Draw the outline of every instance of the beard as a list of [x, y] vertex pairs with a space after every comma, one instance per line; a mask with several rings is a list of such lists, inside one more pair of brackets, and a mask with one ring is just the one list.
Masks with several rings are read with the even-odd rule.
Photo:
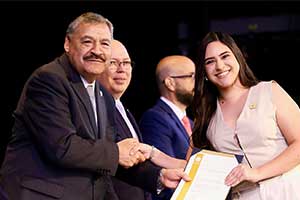
[[191, 104], [193, 100], [193, 96], [194, 96], [193, 92], [188, 91], [179, 89], [178, 88], [175, 92], [176, 97], [178, 101], [187, 106], [191, 105]]

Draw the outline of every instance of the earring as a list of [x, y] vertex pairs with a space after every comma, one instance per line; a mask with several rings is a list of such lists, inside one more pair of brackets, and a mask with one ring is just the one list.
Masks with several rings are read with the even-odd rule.
[[205, 79], [204, 77], [205, 81], [208, 81], [208, 79], [205, 75]]

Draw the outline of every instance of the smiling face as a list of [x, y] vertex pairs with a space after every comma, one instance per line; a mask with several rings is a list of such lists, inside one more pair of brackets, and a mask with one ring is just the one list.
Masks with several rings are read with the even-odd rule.
[[237, 82], [239, 85], [238, 73], [239, 75], [240, 66], [236, 58], [230, 48], [225, 45], [219, 41], [216, 41], [209, 43], [206, 48], [205, 55], [205, 68], [206, 74], [208, 79], [220, 89], [225, 88], [227, 88], [236, 84]]
[[74, 32], [66, 37], [64, 47], [66, 52], [69, 57], [71, 63], [84, 78], [89, 82], [94, 81], [99, 74], [101, 74], [106, 67], [109, 63], [111, 56], [111, 45], [112, 35], [110, 30], [106, 23], [80, 23]]
[[116, 40], [112, 40], [112, 51], [111, 62], [110, 66], [106, 68], [106, 69], [98, 78], [98, 79], [105, 88], [113, 95], [115, 99], [119, 99], [123, 94], [125, 92], [129, 85], [131, 80], [132, 72], [131, 60], [129, 55], [124, 45], [120, 42]]

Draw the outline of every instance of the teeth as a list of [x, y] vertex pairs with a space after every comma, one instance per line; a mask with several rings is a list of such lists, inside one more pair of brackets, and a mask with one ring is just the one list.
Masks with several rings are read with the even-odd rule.
[[219, 78], [222, 78], [228, 74], [230, 72], [228, 71], [224, 71], [224, 72], [217, 74], [218, 79]]

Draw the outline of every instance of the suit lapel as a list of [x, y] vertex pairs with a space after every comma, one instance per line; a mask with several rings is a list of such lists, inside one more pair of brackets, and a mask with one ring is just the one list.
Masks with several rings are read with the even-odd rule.
[[162, 109], [167, 113], [168, 113], [171, 119], [175, 122], [177, 126], [180, 130], [180, 131], [184, 136], [187, 140], [188, 141], [189, 141], [189, 137], [183, 125], [176, 115], [173, 111], [166, 103], [161, 100], [160, 99], [158, 104], [161, 108]]
[[102, 90], [99, 89], [98, 85], [96, 85], [96, 94], [97, 110], [98, 125], [98, 129], [97, 133], [99, 138], [104, 138], [106, 134], [107, 118], [107, 108], [105, 100], [103, 94]]
[[[119, 134], [119, 139], [124, 139], [129, 137], [131, 138], [133, 137], [128, 126], [125, 121], [121, 114], [116, 107], [116, 113], [117, 111], [116, 117], [117, 121], [117, 125], [120, 130], [118, 131], [121, 131], [117, 134]], [[133, 116], [128, 109], [125, 108], [126, 113], [128, 118], [131, 123], [131, 124], [136, 132], [137, 135], [139, 140], [139, 141], [143, 142], [140, 130], [136, 122], [136, 121]]]
[[97, 130], [96, 126], [95, 117], [93, 113], [93, 109], [87, 92], [81, 80], [80, 76], [77, 71], [75, 71], [69, 62], [66, 55], [64, 54], [60, 57], [59, 61], [61, 65], [64, 69], [70, 81], [71, 87], [72, 87], [80, 102], [83, 104], [84, 110], [80, 110], [83, 112], [86, 112], [88, 117], [88, 121], [87, 119], [83, 119], [89, 132], [88, 132], [91, 138], [95, 139], [96, 138]]
[[132, 137], [132, 136], [128, 127], [125, 121], [119, 111], [116, 109], [117, 114], [116, 115], [117, 125], [119, 130], [118, 135], [119, 133], [119, 139], [123, 139]]
[[136, 120], [135, 119], [131, 113], [128, 109], [125, 109], [128, 117], [130, 121], [138, 136], [140, 141], [142, 142], [143, 141], [142, 137], [141, 132], [138, 125], [137, 124]]
[[[116, 114], [114, 101], [112, 95], [106, 91], [106, 89], [100, 85], [98, 81], [96, 81], [96, 91], [97, 107], [98, 113], [97, 111], [98, 119], [98, 128], [99, 126], [98, 133], [99, 137], [107, 139], [111, 141], [115, 141], [116, 137]], [[103, 101], [99, 101], [100, 97]], [[101, 92], [102, 96], [102, 97], [100, 95]], [[101, 118], [101, 117], [105, 119], [101, 119]], [[99, 125], [100, 122], [100, 127]]]
[[79, 83], [72, 84], [72, 88], [73, 87], [75, 92], [80, 100], [84, 106], [86, 112], [87, 112], [89, 120], [88, 118], [88, 120], [92, 127], [93, 135], [94, 133], [94, 139], [95, 137], [97, 132], [97, 128], [94, 113], [91, 102], [86, 90], [81, 82]]

